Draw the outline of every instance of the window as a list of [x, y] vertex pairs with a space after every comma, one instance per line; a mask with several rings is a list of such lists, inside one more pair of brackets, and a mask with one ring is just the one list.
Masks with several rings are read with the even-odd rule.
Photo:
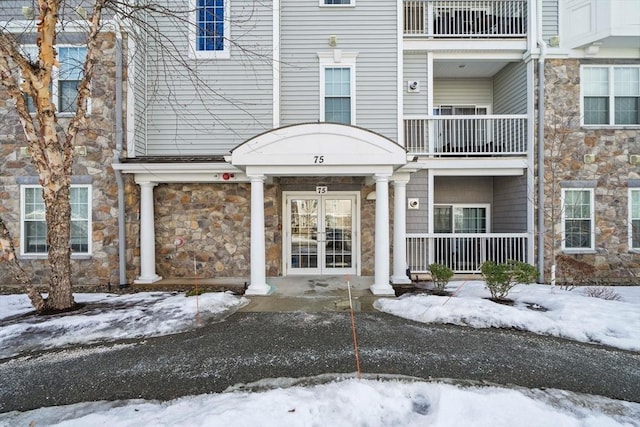
[[320, 87], [321, 91], [320, 120], [325, 122], [347, 124], [355, 124], [355, 61], [357, 54], [351, 53], [347, 53], [337, 50], [329, 53], [319, 53], [320, 63]]
[[75, 113], [77, 109], [78, 86], [82, 78], [84, 61], [86, 56], [86, 47], [60, 47], [58, 50], [58, 58], [59, 66], [57, 80], [53, 86], [53, 95], [59, 113]]
[[355, 0], [319, 0], [321, 1], [321, 5], [330, 6], [343, 5], [352, 6], [355, 4]]
[[640, 66], [584, 66], [582, 70], [583, 114], [583, 121], [585, 125], [640, 125]]
[[487, 226], [488, 207], [486, 206], [434, 205], [434, 233], [488, 233]]
[[588, 250], [594, 248], [594, 224], [593, 193], [593, 189], [562, 189], [563, 219], [563, 249], [574, 250]]
[[325, 121], [329, 122], [347, 124], [351, 124], [351, 109], [350, 68], [325, 68]]
[[229, 42], [228, 38], [229, 34], [229, 0], [191, 0], [192, 8], [192, 21], [189, 34], [191, 47], [190, 52], [190, 56], [196, 58], [229, 58]]
[[[21, 245], [23, 254], [46, 254], [48, 250], [47, 237], [47, 230], [45, 214], [45, 207], [40, 186], [22, 186], [22, 227], [23, 231]], [[72, 185], [70, 191], [71, 213], [71, 250], [75, 253], [86, 254], [90, 253], [91, 215], [90, 194], [92, 189], [87, 185]]]
[[629, 248], [632, 250], [640, 250], [640, 188], [629, 189]]
[[[58, 53], [58, 60], [59, 66], [53, 69], [52, 77], [53, 79], [51, 89], [52, 97], [52, 101], [55, 106], [58, 113], [75, 113], [77, 109], [78, 86], [82, 78], [83, 72], [83, 68], [86, 56], [86, 47], [70, 46], [57, 47]], [[33, 61], [37, 60], [38, 51], [35, 46], [27, 46], [23, 48], [24, 53]], [[29, 97], [27, 97], [27, 104], [30, 112], [34, 114], [35, 110], [34, 101]]]

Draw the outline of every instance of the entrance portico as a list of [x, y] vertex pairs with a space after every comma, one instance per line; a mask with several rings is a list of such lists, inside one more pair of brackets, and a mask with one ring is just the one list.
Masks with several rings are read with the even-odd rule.
[[[257, 136], [236, 147], [232, 152], [231, 165], [245, 172], [251, 183], [251, 276], [247, 294], [262, 295], [269, 293], [271, 287], [266, 283], [265, 266], [264, 182], [273, 177], [318, 177], [319, 184], [326, 177], [362, 176], [375, 186], [375, 249], [374, 282], [370, 289], [375, 295], [394, 295], [390, 281], [389, 262], [390, 258], [389, 223], [389, 182], [393, 180], [396, 191], [406, 183], [407, 175], [401, 174], [394, 180], [394, 173], [406, 163], [406, 152], [404, 148], [392, 141], [374, 132], [352, 126], [324, 123], [313, 123], [289, 126], [275, 129]], [[394, 229], [393, 245], [400, 245], [394, 252], [394, 279], [403, 280], [405, 265], [404, 195], [399, 190], [399, 197], [395, 197], [394, 216], [403, 218]], [[323, 228], [320, 232], [326, 237], [327, 230]], [[318, 191], [323, 191], [321, 184]]]

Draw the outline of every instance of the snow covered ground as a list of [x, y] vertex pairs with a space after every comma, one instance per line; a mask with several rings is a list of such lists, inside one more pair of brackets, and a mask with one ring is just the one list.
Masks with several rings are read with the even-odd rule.
[[[348, 378], [343, 375], [334, 377], [266, 380], [250, 387], [238, 387], [223, 393], [186, 397], [167, 402], [143, 401], [89, 402], [66, 406], [0, 414], [0, 426], [29, 425], [85, 426], [90, 425], [130, 426], [246, 426], [317, 426], [321, 425], [408, 426], [418, 425], [441, 426], [640, 426], [640, 404], [556, 390], [534, 390], [400, 379]], [[512, 307], [485, 300], [489, 295], [482, 282], [452, 282], [448, 288], [456, 296], [444, 297], [420, 295], [378, 300], [375, 305], [378, 310], [424, 322], [454, 323], [476, 327], [512, 327], [537, 333], [640, 351], [640, 287], [612, 287], [620, 297], [619, 302], [584, 296], [584, 289], [569, 291], [539, 285], [517, 286], [508, 296], [516, 301]], [[0, 296], [0, 359], [41, 349], [117, 339], [156, 336], [188, 330], [206, 322], [220, 321], [249, 301], [225, 292], [186, 298], [183, 294], [157, 293], [141, 293], [131, 295], [93, 294], [75, 294], [76, 301], [88, 304], [87, 309], [68, 315], [45, 317], [23, 316], [32, 310], [25, 295]]]

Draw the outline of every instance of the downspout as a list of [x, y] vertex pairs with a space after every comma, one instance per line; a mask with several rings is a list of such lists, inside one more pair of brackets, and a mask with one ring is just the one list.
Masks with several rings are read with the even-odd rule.
[[[119, 164], [123, 150], [123, 121], [122, 94], [123, 86], [122, 79], [123, 75], [122, 46], [122, 37], [120, 27], [116, 31], [116, 56], [115, 99], [116, 147], [112, 164]], [[126, 278], [126, 262], [125, 207], [124, 184], [121, 170], [114, 170], [118, 193], [118, 245], [119, 267], [119, 288], [124, 288], [128, 286]]]
[[545, 233], [544, 196], [545, 195], [544, 186], [545, 182], [544, 177], [545, 170], [544, 165], [544, 128], [545, 106], [545, 80], [544, 75], [546, 48], [547, 46], [542, 36], [542, 0], [537, 1], [537, 40], [540, 50], [538, 61], [538, 101], [537, 144], [538, 184], [538, 283], [544, 283], [544, 263], [545, 259], [544, 252]]

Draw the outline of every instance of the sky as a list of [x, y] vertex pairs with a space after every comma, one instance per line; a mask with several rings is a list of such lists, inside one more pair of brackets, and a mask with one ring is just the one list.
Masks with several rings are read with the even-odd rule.
[[[385, 378], [337, 374], [310, 378], [265, 380], [258, 385], [239, 385], [222, 393], [189, 396], [166, 402], [137, 400], [110, 402], [89, 402], [0, 414], [0, 426], [141, 426], [355, 426], [527, 426], [579, 426], [583, 427], [640, 426], [640, 404], [552, 389], [545, 390], [464, 384], [452, 381], [431, 382], [392, 376]], [[489, 293], [481, 281], [450, 282], [447, 288], [453, 296], [411, 295], [377, 300], [374, 307], [380, 311], [426, 323], [448, 323], [478, 328], [499, 327], [510, 328], [640, 352], [640, 287], [609, 287], [620, 299], [607, 300], [586, 295], [587, 287], [570, 291], [544, 285], [517, 285], [508, 296], [515, 301], [512, 307], [488, 301]], [[149, 292], [133, 294], [74, 294], [76, 302], [89, 303], [85, 309], [65, 316], [37, 317], [28, 315], [32, 310], [26, 295], [0, 295], [0, 359], [49, 348], [63, 348], [70, 345], [163, 335], [186, 331], [206, 322], [221, 321], [249, 302], [248, 298], [220, 292], [204, 294], [198, 297], [185, 297], [183, 293]], [[193, 322], [197, 312], [199, 322]]]

